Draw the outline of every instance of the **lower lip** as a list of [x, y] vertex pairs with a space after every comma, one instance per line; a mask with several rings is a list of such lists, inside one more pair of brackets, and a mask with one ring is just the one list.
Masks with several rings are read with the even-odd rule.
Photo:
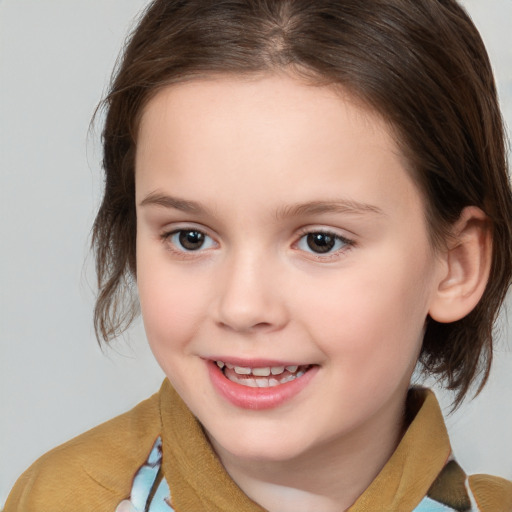
[[212, 383], [221, 396], [227, 400], [232, 404], [243, 409], [258, 410], [275, 408], [290, 400], [304, 389], [309, 383], [318, 371], [319, 366], [313, 366], [303, 375], [289, 382], [275, 386], [266, 388], [254, 388], [246, 386], [233, 382], [227, 378], [214, 361], [208, 361], [207, 365]]

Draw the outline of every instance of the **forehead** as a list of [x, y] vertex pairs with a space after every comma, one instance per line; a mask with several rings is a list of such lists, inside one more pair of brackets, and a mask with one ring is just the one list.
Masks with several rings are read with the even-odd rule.
[[[413, 185], [405, 169], [404, 159], [395, 141], [394, 132], [381, 116], [361, 103], [357, 98], [338, 88], [307, 84], [287, 75], [249, 78], [219, 77], [207, 80], [199, 80], [168, 86], [157, 93], [147, 104], [141, 118], [136, 159], [136, 181], [138, 198], [159, 188], [180, 189], [213, 202], [225, 197], [226, 184], [239, 197], [254, 199], [256, 190], [263, 189], [262, 200], [269, 204], [273, 201], [301, 202], [311, 199], [338, 199], [341, 195], [350, 200], [380, 201], [391, 192], [387, 189], [391, 183], [395, 193], [417, 200], [409, 194]], [[232, 193], [229, 201], [237, 202]]]
[[[339, 118], [340, 112], [356, 121], [352, 125], [352, 130], [362, 127], [368, 134], [370, 130], [376, 142], [378, 135], [383, 144], [388, 144], [395, 135], [392, 127], [373, 109], [365, 104], [360, 98], [338, 85], [316, 85], [310, 80], [306, 80], [283, 72], [278, 74], [216, 75], [203, 79], [198, 79], [170, 85], [161, 89], [148, 101], [143, 110], [138, 128], [138, 140], [142, 132], [149, 132], [157, 122], [165, 122], [166, 117], [172, 116], [180, 122], [179, 131], [173, 135], [187, 135], [186, 130], [192, 126], [195, 134], [200, 127], [197, 122], [215, 118], [216, 129], [228, 129], [228, 121], [237, 115], [251, 121], [255, 136], [257, 128], [262, 128], [269, 136], [273, 135], [273, 127], [279, 128], [277, 123], [286, 116], [289, 121], [297, 120], [296, 129], [305, 125], [302, 121], [307, 120], [306, 124], [309, 129], [308, 137], [312, 137], [316, 128], [322, 127]], [[326, 133], [318, 133], [324, 137]], [[171, 128], [167, 122], [167, 129]]]

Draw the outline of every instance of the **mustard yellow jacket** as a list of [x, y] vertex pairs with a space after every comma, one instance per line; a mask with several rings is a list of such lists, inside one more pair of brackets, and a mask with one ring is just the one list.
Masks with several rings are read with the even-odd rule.
[[[245, 512], [264, 512], [262, 508], [248, 498], [231, 479], [212, 450], [199, 424], [166, 379], [159, 392], [130, 411], [99, 426], [54, 449], [35, 462], [18, 480], [7, 500], [4, 512]], [[501, 478], [484, 475], [467, 476], [452, 458], [450, 445], [440, 409], [432, 392], [422, 389], [412, 389], [407, 398], [408, 415], [413, 419], [395, 452], [377, 477], [350, 508], [348, 512], [443, 512], [449, 511], [512, 512], [512, 483]]]

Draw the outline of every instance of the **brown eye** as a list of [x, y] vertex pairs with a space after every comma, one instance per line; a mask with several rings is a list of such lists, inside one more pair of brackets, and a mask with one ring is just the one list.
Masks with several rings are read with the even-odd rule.
[[184, 249], [188, 251], [193, 251], [201, 249], [205, 242], [205, 234], [199, 231], [193, 230], [181, 230], [177, 232], [179, 245]]
[[180, 229], [171, 232], [162, 234], [161, 238], [169, 248], [176, 252], [197, 252], [216, 247], [216, 242], [209, 236], [203, 232], [197, 229]]
[[213, 238], [202, 231], [195, 228], [184, 229], [178, 229], [161, 235], [161, 238], [169, 250], [175, 253], [190, 253], [194, 252], [199, 253], [209, 249], [213, 249], [219, 246]]
[[352, 241], [332, 232], [322, 231], [311, 231], [304, 234], [297, 243], [297, 247], [304, 252], [320, 255], [329, 255], [337, 253], [353, 245]]
[[327, 233], [318, 232], [316, 233], [311, 233], [306, 236], [307, 245], [313, 252], [318, 253], [326, 253], [330, 251], [334, 248], [337, 238]]

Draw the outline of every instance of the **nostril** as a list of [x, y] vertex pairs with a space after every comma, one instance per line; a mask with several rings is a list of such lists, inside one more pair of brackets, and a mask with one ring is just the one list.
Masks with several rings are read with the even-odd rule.
[[251, 328], [255, 329], [266, 329], [272, 326], [270, 325], [273, 325], [267, 322], [261, 322], [256, 324]]
[[233, 325], [233, 323], [226, 322], [220, 321], [219, 326], [227, 330], [241, 332], [243, 331], [248, 332], [264, 331], [267, 330], [272, 329], [272, 323], [268, 322], [260, 322], [252, 324], [240, 325]]

